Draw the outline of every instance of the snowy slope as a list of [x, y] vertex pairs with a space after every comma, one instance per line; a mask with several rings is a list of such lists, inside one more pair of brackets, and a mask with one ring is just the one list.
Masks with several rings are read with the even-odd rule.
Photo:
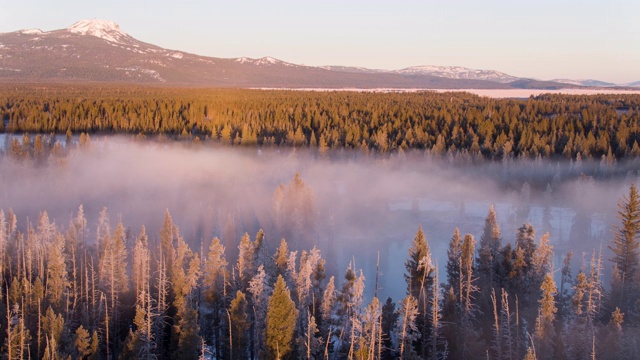
[[95, 19], [79, 21], [64, 29], [48, 31], [28, 29], [7, 33], [0, 33], [0, 79], [64, 81], [69, 79], [108, 82], [162, 82], [186, 85], [196, 85], [273, 88], [384, 89], [555, 89], [576, 87], [573, 85], [519, 78], [495, 70], [476, 70], [458, 66], [419, 66], [396, 70], [385, 70], [348, 66], [307, 66], [290, 63], [272, 57], [252, 58], [218, 58], [195, 55], [175, 50], [165, 49], [136, 39], [121, 30], [119, 25], [112, 21]]
[[128, 43], [131, 39], [129, 35], [121, 31], [119, 25], [112, 21], [96, 19], [90, 20], [82, 20], [75, 23], [66, 29], [69, 31], [76, 34], [83, 35], [94, 36], [110, 42], [122, 44]]
[[396, 73], [408, 75], [427, 75], [451, 79], [485, 80], [498, 82], [501, 83], [506, 83], [520, 79], [521, 78], [516, 77], [500, 72], [493, 70], [479, 70], [458, 66], [446, 66], [425, 65], [419, 66], [410, 67], [394, 71]]
[[596, 87], [600, 87], [617, 86], [617, 84], [602, 81], [591, 79], [580, 79], [576, 80], [568, 79], [555, 79], [551, 81], [569, 84], [583, 86]]
[[246, 57], [242, 57], [234, 59], [235, 62], [242, 64], [250, 64], [258, 66], [266, 66], [279, 65], [295, 67], [300, 66], [295, 64], [289, 63], [269, 56], [256, 59]]

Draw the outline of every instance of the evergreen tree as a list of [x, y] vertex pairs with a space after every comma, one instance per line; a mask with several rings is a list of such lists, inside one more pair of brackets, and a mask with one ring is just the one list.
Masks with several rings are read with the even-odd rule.
[[184, 240], [176, 228], [177, 238], [171, 283], [175, 297], [173, 304], [176, 311], [173, 321], [172, 337], [172, 341], [174, 349], [174, 357], [182, 359], [193, 359], [199, 356], [199, 348], [201, 341], [199, 334], [200, 330], [198, 325], [196, 304], [197, 304], [196, 290], [201, 276], [201, 266], [198, 253], [193, 253]]
[[259, 345], [263, 343], [263, 330], [265, 326], [266, 317], [268, 309], [268, 301], [272, 291], [268, 278], [264, 269], [263, 265], [260, 265], [255, 275], [249, 283], [248, 291], [251, 295], [251, 303], [253, 304], [252, 317], [253, 320], [251, 325], [252, 337], [254, 344], [252, 344], [253, 348], [257, 350], [260, 356], [258, 357], [264, 357], [264, 352]]
[[556, 340], [556, 336], [554, 323], [556, 316], [557, 308], [555, 304], [555, 296], [557, 292], [556, 286], [551, 273], [547, 273], [542, 284], [541, 289], [542, 294], [539, 301], [540, 305], [536, 322], [535, 334], [536, 348], [539, 354], [538, 356], [541, 360], [548, 359], [555, 359], [558, 355], [554, 343]]
[[205, 341], [213, 345], [216, 358], [222, 358], [222, 351], [228, 331], [224, 331], [224, 320], [228, 317], [223, 313], [226, 309], [225, 301], [227, 296], [228, 264], [225, 254], [225, 248], [217, 237], [212, 240], [204, 266], [203, 273], [203, 285], [205, 305], [210, 309], [203, 315], [204, 321], [203, 329]]
[[335, 330], [336, 324], [333, 317], [336, 303], [336, 297], [335, 280], [333, 275], [329, 280], [323, 295], [319, 314], [320, 336], [326, 340], [325, 345], [325, 358], [329, 357], [329, 353], [333, 350], [332, 341], [332, 335]]
[[298, 316], [298, 310], [297, 310], [282, 276], [278, 276], [272, 296], [269, 299], [269, 304], [266, 322], [265, 336], [267, 351], [267, 355], [269, 359], [274, 359], [287, 358], [291, 352], [295, 326]]
[[47, 298], [49, 302], [56, 310], [61, 311], [63, 308], [64, 293], [65, 294], [69, 285], [67, 274], [67, 268], [64, 250], [64, 244], [65, 238], [59, 232], [55, 237], [55, 241], [51, 242], [48, 247], [47, 258], [47, 279], [46, 284], [47, 294]]
[[448, 287], [454, 290], [453, 291], [456, 299], [459, 298], [460, 292], [460, 263], [462, 252], [462, 239], [458, 228], [455, 228], [453, 235], [449, 243], [449, 247], [447, 251], [447, 262], [446, 266]]
[[91, 338], [89, 332], [80, 325], [76, 330], [73, 339], [74, 352], [72, 353], [72, 357], [79, 359], [87, 359], [92, 355], [91, 348]]
[[614, 237], [609, 247], [614, 252], [614, 257], [611, 259], [615, 267], [616, 273], [614, 275], [620, 281], [611, 284], [617, 288], [612, 288], [612, 295], [610, 308], [619, 307], [623, 313], [631, 313], [635, 305], [634, 303], [640, 294], [640, 197], [634, 183], [629, 187], [629, 194], [624, 196], [618, 203], [618, 212], [617, 216], [622, 225], [615, 225], [613, 231]]
[[409, 251], [408, 258], [405, 263], [406, 272], [405, 277], [408, 287], [408, 292], [418, 303], [419, 315], [417, 316], [416, 323], [420, 332], [420, 337], [421, 341], [413, 344], [418, 355], [424, 357], [428, 356], [428, 351], [429, 347], [427, 343], [431, 331], [428, 320], [429, 314], [429, 298], [432, 292], [433, 281], [433, 274], [436, 268], [433, 264], [429, 245], [420, 225]]
[[396, 310], [396, 305], [390, 296], [382, 307], [381, 320], [382, 342], [381, 344], [382, 348], [381, 359], [388, 360], [395, 359], [396, 357], [395, 350], [392, 339], [394, 334], [393, 331], [400, 315]]
[[250, 320], [248, 314], [248, 303], [243, 293], [238, 290], [235, 297], [231, 302], [229, 311], [230, 341], [231, 359], [244, 359], [248, 358], [249, 334]]
[[148, 290], [150, 279], [150, 256], [149, 252], [148, 239], [144, 225], [143, 226], [134, 246], [133, 253], [132, 280], [136, 298], [137, 299], [142, 291]]
[[274, 257], [276, 268], [277, 275], [286, 276], [287, 272], [287, 266], [289, 255], [289, 251], [287, 243], [284, 238], [280, 240], [280, 244], [276, 252], [273, 257]]
[[245, 233], [242, 237], [238, 246], [239, 252], [236, 268], [241, 288], [246, 288], [254, 273], [253, 264], [254, 266], [254, 252], [255, 250], [254, 245], [251, 241], [248, 233]]
[[398, 320], [396, 324], [395, 332], [398, 344], [398, 359], [414, 359], [418, 358], [418, 354], [415, 351], [412, 345], [415, 342], [419, 339], [421, 335], [416, 323], [416, 319], [418, 315], [418, 302], [410, 293], [401, 303], [398, 312]]

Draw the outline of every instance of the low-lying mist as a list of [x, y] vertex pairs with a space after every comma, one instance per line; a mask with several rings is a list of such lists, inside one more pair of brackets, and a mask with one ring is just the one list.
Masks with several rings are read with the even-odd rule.
[[[112, 225], [121, 220], [134, 238], [144, 224], [153, 244], [158, 241], [160, 228], [167, 209], [194, 251], [200, 251], [215, 235], [224, 241], [230, 262], [234, 262], [240, 237], [247, 231], [253, 238], [259, 229], [265, 229], [267, 243], [272, 253], [284, 236], [292, 250], [308, 250], [317, 245], [327, 262], [327, 272], [340, 280], [349, 260], [365, 271], [369, 295], [373, 293], [376, 263], [380, 256], [380, 297], [392, 296], [395, 300], [404, 296], [406, 287], [402, 279], [407, 251], [419, 225], [423, 227], [436, 261], [444, 268], [447, 245], [455, 228], [479, 239], [490, 204], [494, 204], [502, 232], [503, 243], [514, 241], [516, 229], [526, 222], [533, 224], [537, 238], [549, 230], [558, 260], [569, 249], [574, 251], [575, 267], [580, 266], [581, 255], [606, 246], [611, 237], [609, 230], [616, 222], [615, 215], [618, 200], [638, 178], [638, 164], [528, 160], [508, 160], [497, 162], [462, 160], [453, 156], [437, 160], [423, 152], [411, 152], [382, 157], [345, 151], [324, 156], [304, 149], [256, 149], [195, 146], [155, 142], [138, 142], [112, 137], [95, 140], [90, 148], [73, 150], [62, 163], [39, 167], [16, 163], [6, 157], [0, 161], [0, 209], [15, 211], [20, 229], [24, 229], [28, 221], [35, 223], [40, 211], [46, 210], [59, 227], [64, 227], [82, 203], [93, 235], [100, 209], [107, 206]], [[302, 226], [278, 205], [277, 187], [291, 183], [297, 173], [313, 196]], [[88, 240], [95, 243], [95, 235]]]

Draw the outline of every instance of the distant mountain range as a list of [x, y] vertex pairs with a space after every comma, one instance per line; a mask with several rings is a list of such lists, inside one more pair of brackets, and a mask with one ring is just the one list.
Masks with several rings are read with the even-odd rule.
[[[492, 70], [477, 70], [454, 66], [416, 66], [398, 70], [383, 70], [341, 66], [330, 66], [316, 67], [293, 64], [270, 57], [257, 58], [226, 58], [206, 57], [175, 50], [166, 49], [137, 40], [121, 30], [115, 22], [102, 20], [82, 20], [65, 29], [44, 32], [38, 29], [29, 29], [0, 34], [0, 82], [104, 82], [178, 85], [187, 86], [286, 88], [391, 88], [456, 89], [552, 89], [586, 87], [614, 87], [619, 85], [593, 80], [568, 80], [562, 79], [546, 81], [518, 77]], [[627, 87], [640, 86], [639, 82], [621, 85]]]

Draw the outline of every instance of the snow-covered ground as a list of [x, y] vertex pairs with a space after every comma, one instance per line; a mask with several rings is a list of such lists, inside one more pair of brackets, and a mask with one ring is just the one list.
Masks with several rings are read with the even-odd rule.
[[482, 96], [494, 98], [526, 98], [543, 94], [557, 94], [580, 95], [615, 94], [631, 94], [640, 95], [640, 88], [637, 90], [623, 90], [606, 88], [596, 89], [566, 89], [552, 90], [530, 89], [440, 89], [418, 88], [373, 88], [369, 89], [355, 88], [341, 88], [337, 89], [325, 88], [256, 88], [262, 90], [287, 90], [306, 91], [329, 92], [337, 91], [352, 92], [394, 93], [396, 92], [407, 93], [411, 93], [429, 91], [441, 93], [448, 92], [466, 92]]
[[[566, 89], [552, 90], [530, 89], [467, 89], [453, 90], [456, 91], [469, 92], [480, 96], [484, 96], [494, 98], [526, 98], [543, 94], [557, 94], [580, 95], [614, 94], [640, 94], [640, 89], [636, 90], [623, 90], [615, 89], [601, 88], [599, 89]], [[452, 90], [433, 90], [439, 92], [448, 92]]]

